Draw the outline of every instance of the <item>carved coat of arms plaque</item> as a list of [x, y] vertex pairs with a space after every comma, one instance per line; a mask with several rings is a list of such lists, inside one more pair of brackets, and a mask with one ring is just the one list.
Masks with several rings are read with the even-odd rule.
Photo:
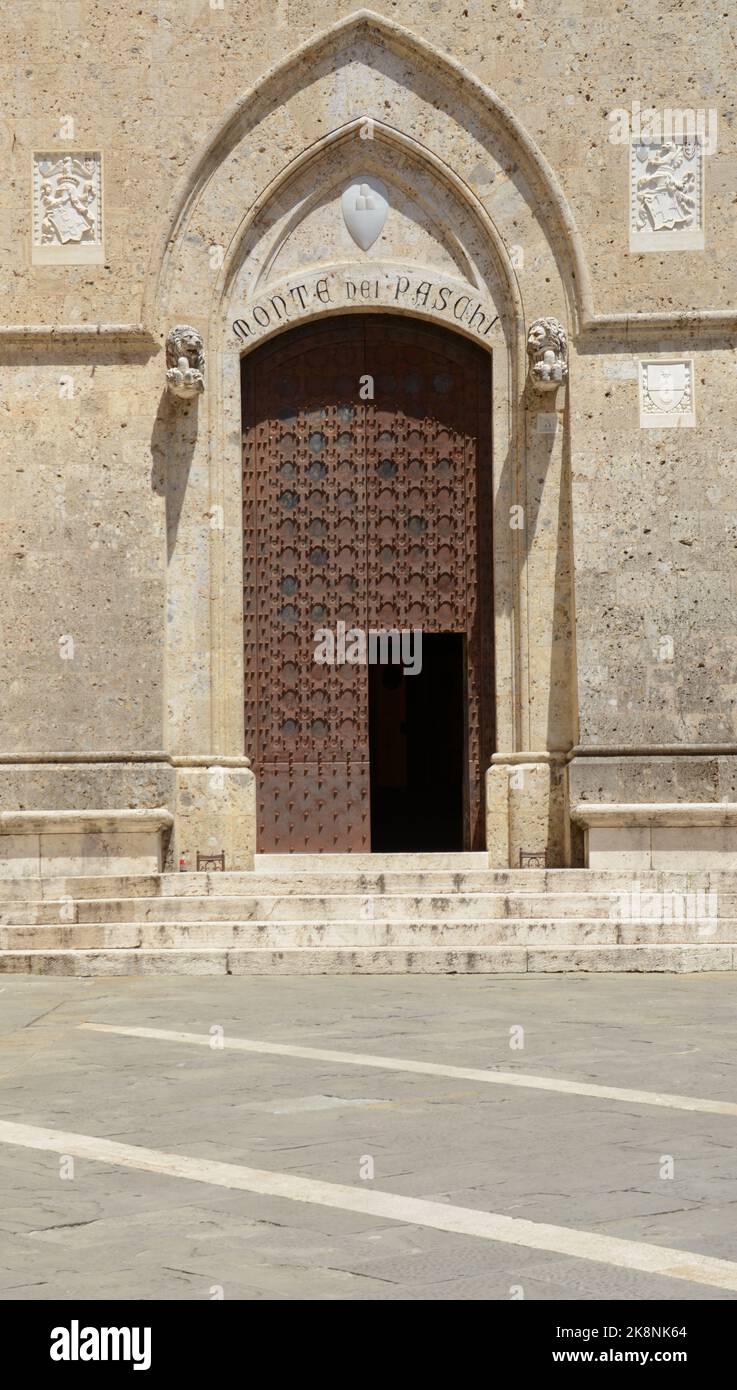
[[34, 156], [33, 175], [33, 262], [38, 263], [66, 262], [99, 262], [103, 261], [102, 220], [101, 159], [99, 154], [70, 154], [39, 154]]
[[644, 361], [640, 363], [640, 422], [642, 427], [685, 427], [695, 425], [693, 378], [693, 363], [690, 359], [678, 360]]
[[704, 242], [703, 219], [703, 190], [702, 147], [697, 139], [690, 141], [639, 141], [631, 146], [630, 229], [630, 249], [634, 251], [649, 251], [667, 249], [702, 249]]

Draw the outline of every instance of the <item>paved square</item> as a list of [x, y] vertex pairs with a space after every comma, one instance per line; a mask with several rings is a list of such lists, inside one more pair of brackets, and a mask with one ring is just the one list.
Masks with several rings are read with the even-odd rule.
[[10, 979], [1, 989], [0, 1164], [4, 1197], [0, 1223], [0, 1297], [7, 1299], [91, 1298], [236, 1299], [711, 1299], [737, 1296], [736, 1178], [733, 1163], [736, 1105], [734, 987], [731, 975], [333, 978]]

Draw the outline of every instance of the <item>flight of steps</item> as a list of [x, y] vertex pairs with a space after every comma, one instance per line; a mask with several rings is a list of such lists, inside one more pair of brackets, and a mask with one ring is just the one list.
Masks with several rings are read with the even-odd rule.
[[528, 870], [489, 869], [486, 854], [257, 855], [254, 872], [179, 873], [120, 878], [109, 877], [0, 880], [0, 973], [49, 975], [427, 973], [734, 970], [737, 966], [737, 875], [609, 872], [582, 869]]

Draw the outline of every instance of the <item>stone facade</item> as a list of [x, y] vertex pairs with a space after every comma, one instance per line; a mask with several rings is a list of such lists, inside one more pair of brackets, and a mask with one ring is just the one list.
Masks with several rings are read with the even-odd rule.
[[660, 10], [639, 0], [620, 24], [592, 0], [451, 7], [414, 0], [362, 12], [331, 1], [243, 5], [237, 0], [154, 0], [144, 5], [98, 0], [32, 0], [5, 8], [2, 233], [5, 274], [0, 338], [4, 655], [0, 744], [0, 874], [44, 872], [47, 853], [63, 873], [148, 871], [224, 850], [227, 868], [249, 868], [255, 848], [255, 787], [244, 737], [240, 411], [240, 355], [288, 325], [360, 307], [430, 318], [482, 343], [493, 357], [495, 752], [487, 777], [488, 847], [492, 864], [519, 866], [521, 853], [547, 856], [549, 865], [737, 867], [736, 544], [734, 193], [737, 156], [726, 76], [731, 72], [736, 20], [710, 0], [669, 14], [667, 57]]

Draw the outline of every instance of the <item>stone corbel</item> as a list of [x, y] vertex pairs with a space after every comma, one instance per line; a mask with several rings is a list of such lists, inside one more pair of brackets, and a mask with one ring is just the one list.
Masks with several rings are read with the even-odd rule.
[[566, 382], [568, 375], [568, 342], [565, 328], [554, 317], [542, 317], [534, 321], [529, 329], [527, 337], [527, 352], [530, 359], [530, 380], [534, 389], [541, 392], [553, 391]]
[[167, 385], [171, 394], [180, 399], [189, 400], [204, 392], [204, 344], [202, 336], [196, 329], [188, 325], [176, 325], [169, 333], [166, 340]]

